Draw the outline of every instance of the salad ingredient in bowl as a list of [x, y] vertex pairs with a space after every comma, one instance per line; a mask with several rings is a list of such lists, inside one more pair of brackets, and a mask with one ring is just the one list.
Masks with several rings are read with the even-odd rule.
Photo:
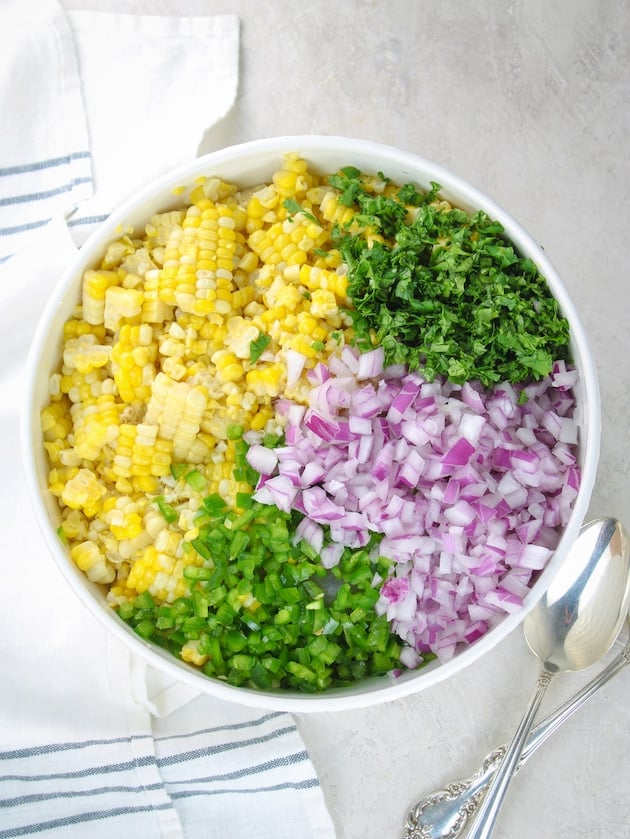
[[122, 229], [97, 263], [83, 272], [81, 300], [64, 326], [62, 359], [50, 378], [49, 401], [41, 413], [49, 491], [59, 502], [59, 537], [87, 579], [105, 587], [107, 604], [141, 637], [169, 651], [210, 677], [251, 689], [319, 692], [449, 659], [521, 606], [562, 536], [580, 486], [575, 388], [568, 322], [535, 263], [515, 250], [499, 222], [480, 211], [467, 212], [445, 201], [436, 182], [428, 190], [349, 166], [319, 175], [302, 156], [290, 152], [269, 182], [244, 189], [218, 177], [200, 177], [179, 207], [154, 214], [142, 230]]

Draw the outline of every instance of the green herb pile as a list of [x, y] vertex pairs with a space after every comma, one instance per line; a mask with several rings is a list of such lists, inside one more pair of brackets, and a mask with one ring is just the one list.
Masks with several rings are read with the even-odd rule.
[[379, 345], [384, 347], [387, 363], [406, 363], [411, 370], [418, 370], [430, 381], [440, 375], [455, 383], [478, 381], [486, 387], [505, 380], [513, 382], [542, 378], [550, 373], [554, 360], [568, 358], [569, 327], [547, 285], [531, 259], [520, 257], [504, 236], [503, 226], [480, 211], [470, 214], [449, 207], [438, 200], [440, 185], [433, 183], [431, 191], [421, 192], [409, 183], [392, 195], [378, 195], [365, 189], [360, 171], [348, 166], [329, 178], [329, 183], [338, 190], [340, 203], [358, 210], [354, 222], [373, 230], [385, 240], [368, 243], [362, 231], [356, 234], [337, 228], [335, 243], [349, 268], [348, 294], [352, 302], [351, 314], [358, 347], [363, 350]]

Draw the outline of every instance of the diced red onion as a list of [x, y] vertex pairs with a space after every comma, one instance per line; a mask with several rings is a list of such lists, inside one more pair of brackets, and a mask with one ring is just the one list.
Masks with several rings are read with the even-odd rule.
[[404, 364], [398, 364], [396, 365], [391, 365], [387, 367], [383, 370], [383, 377], [385, 380], [390, 379], [394, 379], [401, 378], [406, 375], [407, 369]]
[[561, 391], [572, 389], [576, 385], [578, 378], [578, 373], [576, 369], [567, 370], [566, 364], [562, 359], [554, 363], [551, 375], [551, 382], [553, 387]]
[[304, 508], [308, 516], [315, 521], [320, 522], [331, 522], [345, 517], [345, 511], [333, 502], [322, 488], [318, 486], [311, 486], [303, 490], [301, 494]]
[[304, 422], [307, 428], [323, 440], [328, 441], [334, 440], [339, 431], [339, 427], [337, 423], [331, 420], [325, 418], [315, 411], [311, 410], [306, 414]]
[[359, 355], [353, 348], [348, 345], [344, 345], [341, 352], [341, 362], [349, 369], [352, 374], [357, 374], [359, 367]]
[[321, 526], [308, 517], [304, 517], [298, 524], [294, 536], [294, 545], [303, 540], [309, 544], [313, 549], [319, 553], [323, 550], [324, 532]]
[[378, 377], [383, 373], [384, 355], [384, 348], [380, 346], [373, 350], [360, 354], [358, 358], [358, 363], [356, 371], [356, 377], [357, 381]]
[[302, 487], [309, 487], [322, 481], [326, 474], [326, 472], [319, 462], [308, 461], [304, 466], [300, 476], [301, 483]]
[[278, 464], [278, 457], [275, 451], [259, 444], [254, 444], [249, 447], [246, 458], [251, 467], [262, 475], [271, 475]]
[[320, 385], [330, 377], [330, 372], [329, 367], [320, 362], [310, 369], [309, 369], [306, 375], [309, 382], [313, 385]]
[[287, 375], [287, 386], [291, 387], [296, 384], [300, 377], [305, 366], [306, 358], [303, 354], [290, 348], [285, 351]]
[[344, 547], [341, 543], [337, 543], [331, 542], [323, 547], [320, 552], [320, 559], [323, 567], [329, 569], [339, 564], [339, 562], [343, 553]]
[[475, 451], [475, 448], [466, 438], [462, 437], [456, 441], [442, 457], [442, 464], [446, 466], [460, 466], [468, 463]]
[[[424, 652], [434, 652], [442, 661], [453, 655], [459, 644], [473, 643], [508, 613], [520, 609], [534, 575], [546, 565], [568, 519], [581, 480], [575, 451], [579, 428], [573, 415], [576, 372], [559, 361], [548, 378], [522, 387], [504, 383], [487, 392], [476, 383], [427, 382], [399, 365], [383, 369], [382, 353], [375, 351], [361, 355], [346, 346], [338, 358], [332, 358], [328, 367], [318, 365], [306, 374], [312, 386], [309, 407], [282, 405], [286, 422], [285, 445], [275, 452], [274, 475], [263, 477], [254, 495], [259, 501], [306, 513], [297, 535], [316, 545], [324, 567], [334, 567], [346, 547], [356, 548], [367, 544], [372, 533], [382, 534], [378, 551], [394, 561], [392, 576], [383, 583], [376, 610], [390, 619], [392, 627], [409, 646], [402, 664], [417, 662]], [[268, 469], [272, 461], [255, 449], [248, 459]]]
[[282, 475], [277, 475], [268, 479], [263, 486], [258, 488], [253, 495], [254, 499], [265, 504], [269, 503], [268, 498], [271, 493], [272, 503], [284, 512], [289, 512], [293, 507], [298, 491], [298, 489], [289, 477]]

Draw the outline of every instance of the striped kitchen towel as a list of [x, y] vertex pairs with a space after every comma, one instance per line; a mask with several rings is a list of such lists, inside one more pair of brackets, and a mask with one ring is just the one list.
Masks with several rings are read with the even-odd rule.
[[[16, 686], [11, 666], [2, 701], [3, 721], [0, 728], [0, 839], [19, 836], [90, 837], [110, 837], [115, 829], [125, 836], [173, 839], [200, 837], [211, 839], [324, 839], [335, 836], [310, 759], [290, 714], [248, 709], [201, 695], [185, 697], [178, 684], [171, 687], [184, 705], [161, 716], [148, 713], [149, 703], [135, 691], [136, 675], [145, 668], [114, 640], [85, 625], [90, 650], [76, 650], [78, 639], [68, 639], [70, 652], [64, 655], [46, 643], [45, 653], [56, 652], [50, 668], [27, 674], [24, 686]], [[56, 680], [61, 689], [49, 682], [47, 691], [33, 689], [33, 681], [47, 676], [62, 663], [63, 667]], [[80, 664], [87, 684], [76, 686]], [[10, 705], [19, 698], [19, 708]]]
[[[0, 759], [0, 839], [19, 836], [110, 837], [116, 829], [123, 836], [174, 839], [199, 836], [205, 839], [325, 839], [334, 835], [309, 756], [289, 714], [247, 709], [198, 695], [178, 710], [161, 717], [149, 716], [138, 698], [125, 692], [133, 681], [121, 671], [113, 689], [117, 697], [107, 706], [86, 696], [84, 707], [72, 707], [70, 699], [79, 699], [75, 691], [62, 706], [40, 707], [41, 720], [36, 732], [31, 722], [12, 738], [5, 731]], [[97, 684], [121, 668], [128, 655], [107, 637], [103, 641], [108, 664], [96, 677]], [[37, 700], [26, 701], [32, 712]]]
[[[75, 839], [118, 836], [157, 839], [333, 839], [334, 830], [313, 765], [291, 715], [243, 707], [194, 692], [140, 662], [85, 609], [55, 567], [34, 519], [20, 462], [19, 425], [26, 357], [35, 325], [52, 286], [76, 252], [76, 239], [141, 179], [151, 178], [159, 168], [194, 157], [203, 132], [225, 112], [236, 93], [239, 29], [235, 18], [172, 18], [64, 12], [54, 0], [1, 0], [0, 5], [0, 282], [0, 432], [2, 443], [0, 482], [0, 553], [4, 565], [0, 593], [0, 838], [34, 836]], [[180, 115], [176, 134], [156, 131], [156, 110], [194, 96], [196, 108]], [[99, 39], [107, 39], [119, 63], [106, 90], [95, 79]], [[136, 74], [138, 54], [144, 54], [144, 77], [120, 89], [126, 66]], [[199, 84], [189, 85], [190, 74], [209, 80], [200, 97]], [[112, 120], [112, 90], [121, 107]], [[212, 61], [222, 63], [213, 77]]]
[[2, 119], [0, 138], [0, 264], [29, 242], [32, 233], [56, 216], [64, 217], [74, 207], [92, 194], [91, 159], [74, 38], [63, 10], [55, 2], [34, 3], [30, 0], [3, 0], [0, 10], [0, 103]]

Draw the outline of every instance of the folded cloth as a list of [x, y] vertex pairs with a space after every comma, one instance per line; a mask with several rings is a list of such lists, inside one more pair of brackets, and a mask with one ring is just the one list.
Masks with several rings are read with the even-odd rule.
[[[327, 839], [335, 834], [314, 769], [292, 716], [219, 701], [172, 681], [131, 654], [79, 601], [53, 564], [35, 522], [21, 470], [18, 414], [23, 401], [26, 356], [35, 326], [53, 284], [77, 251], [71, 222], [90, 201], [105, 195], [96, 184], [120, 148], [99, 143], [97, 95], [92, 93], [89, 107], [84, 110], [72, 26], [55, 1], [38, 0], [36, 15], [24, 0], [5, 0], [0, 9], [0, 31], [10, 59], [1, 63], [0, 100], [6, 130], [0, 136], [0, 240], [5, 258], [0, 267], [0, 360], [2, 467], [0, 482], [0, 546], [4, 572], [0, 592], [0, 652], [3, 670], [0, 697], [0, 837], [39, 835], [62, 837], [123, 835], [137, 837], [267, 839]], [[135, 149], [153, 144], [144, 167], [139, 157], [132, 175], [152, 178], [161, 161], [194, 156], [202, 133], [225, 111], [236, 91], [238, 40], [234, 22], [100, 15], [93, 18], [111, 41], [130, 33], [141, 40], [145, 20], [149, 20], [147, 35], [162, 61], [144, 81], [146, 89], [159, 90], [166, 75], [171, 98], [188, 99], [190, 73], [200, 69], [214, 80], [198, 107], [207, 118], [180, 119], [177, 140], [156, 130], [156, 112], [166, 100], [137, 95]], [[93, 33], [85, 15], [76, 31], [80, 45]], [[204, 59], [180, 62], [182, 37], [189, 39], [189, 55]], [[221, 57], [222, 67], [213, 75], [206, 53]], [[107, 194], [109, 201], [129, 183], [129, 173]], [[124, 65], [124, 50], [116, 60]]]
[[0, 101], [2, 108], [2, 124], [0, 156], [0, 263], [28, 242], [34, 231], [43, 226], [54, 216], [65, 215], [80, 201], [93, 193], [89, 144], [73, 36], [64, 12], [54, 0], [45, 0], [35, 3], [30, 0], [3, 0], [0, 10]]
[[76, 39], [81, 83], [87, 115], [95, 194], [93, 198], [83, 203], [70, 222], [77, 240], [85, 227], [103, 218], [117, 202], [175, 165], [194, 158], [205, 131], [226, 115], [236, 97], [238, 74], [238, 18], [231, 16], [169, 18], [135, 15], [115, 15], [99, 12], [77, 11], [68, 13], [69, 22]]

